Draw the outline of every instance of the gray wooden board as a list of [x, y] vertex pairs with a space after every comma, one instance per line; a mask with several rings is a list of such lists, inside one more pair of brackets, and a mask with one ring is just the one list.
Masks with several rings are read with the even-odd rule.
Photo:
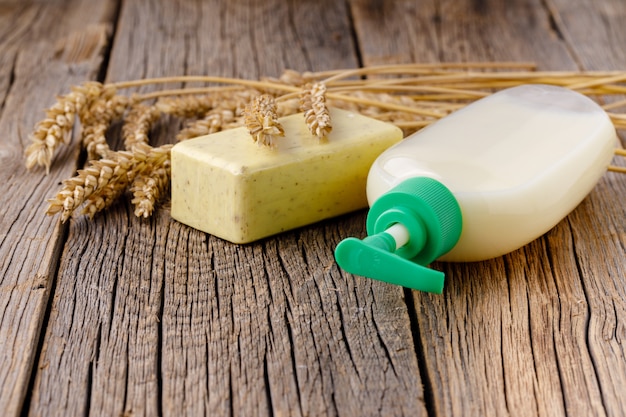
[[62, 151], [51, 175], [44, 176], [43, 171], [28, 173], [24, 167], [23, 152], [28, 143], [28, 135], [35, 123], [43, 117], [43, 106], [52, 102], [55, 95], [67, 92], [70, 86], [96, 76], [102, 62], [102, 52], [110, 32], [113, 13], [112, 4], [103, 2], [94, 7], [78, 1], [52, 2], [38, 3], [11, 2], [0, 5], [0, 128], [3, 132], [0, 148], [0, 407], [3, 415], [18, 415], [26, 397], [43, 321], [62, 246], [65, 227], [61, 227], [57, 220], [44, 216], [45, 200], [62, 179], [71, 175], [76, 166], [77, 152], [70, 149]]
[[[433, 400], [433, 408], [437, 415], [622, 415], [626, 409], [622, 393], [626, 376], [626, 365], [623, 345], [626, 272], [624, 246], [624, 207], [619, 196], [626, 192], [622, 176], [610, 172], [575, 212], [542, 238], [505, 257], [476, 264], [438, 264], [449, 276], [443, 297], [416, 293], [415, 306]], [[371, 12], [369, 3], [354, 0], [355, 27], [361, 44], [371, 49], [371, 58], [364, 54], [364, 60], [375, 63], [474, 60], [502, 61], [513, 60], [536, 62], [542, 69], [623, 69], [626, 60], [620, 40], [626, 35], [617, 20], [626, 12], [623, 2], [562, 1], [558, 2], [476, 2], [436, 1], [418, 5], [410, 1], [395, 2], [382, 13]], [[403, 31], [390, 22], [399, 21], [425, 23], [403, 26]], [[385, 28], [386, 36], [374, 35], [376, 26]], [[380, 16], [390, 24], [380, 24]]]
[[[129, 201], [122, 201], [92, 221], [77, 215], [65, 226], [43, 215], [46, 200], [75, 168], [80, 156], [73, 147], [62, 150], [49, 176], [24, 170], [22, 155], [29, 131], [56, 94], [67, 92], [71, 85], [106, 74], [106, 82], [167, 75], [204, 74], [254, 78], [279, 75], [283, 69], [318, 70], [382, 63], [518, 60], [535, 62], [543, 69], [623, 69], [626, 4], [617, 0], [475, 1], [400, 1], [352, 0], [346, 3], [282, 1], [202, 2], [183, 1], [75, 2], [5, 3], [0, 10], [0, 125], [7, 139], [0, 143], [0, 217], [0, 407], [6, 415], [420, 415], [623, 415], [626, 362], [623, 345], [626, 328], [624, 207], [618, 199], [626, 190], [623, 176], [608, 173], [581, 206], [542, 238], [513, 253], [494, 260], [468, 264], [434, 264], [448, 275], [444, 295], [428, 295], [345, 274], [333, 263], [333, 248], [344, 236], [364, 236], [364, 211], [247, 245], [233, 245], [172, 221], [167, 204], [148, 220], [135, 219]], [[179, 123], [171, 120], [154, 131], [153, 144], [170, 143]]]
[[[30, 411], [34, 416], [50, 410], [63, 410], [73, 414], [172, 414], [176, 412], [263, 415], [272, 412], [299, 415], [425, 413], [420, 379], [403, 290], [357, 279], [337, 270], [331, 252], [346, 230], [334, 222], [244, 246], [233, 245], [171, 221], [166, 209], [148, 222], [135, 219], [127, 205], [119, 204], [92, 223], [81, 217], [73, 219], [61, 263], [54, 301], [40, 361], [44, 365], [36, 377]], [[351, 67], [358, 65], [345, 6], [329, 1], [303, 6], [279, 1], [201, 5], [166, 3], [155, 9], [153, 3], [127, 4], [122, 8], [107, 73], [108, 81], [163, 75], [202, 73], [252, 77], [280, 74], [283, 68], [316, 69]], [[154, 140], [167, 140], [167, 127]], [[343, 219], [360, 225], [362, 220]]]

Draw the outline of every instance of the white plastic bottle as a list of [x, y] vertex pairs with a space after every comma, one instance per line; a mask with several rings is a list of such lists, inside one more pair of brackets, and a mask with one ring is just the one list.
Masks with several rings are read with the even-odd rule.
[[476, 261], [500, 256], [523, 246], [551, 229], [580, 203], [606, 171], [616, 146], [616, 131], [607, 114], [594, 102], [583, 95], [564, 88], [542, 85], [525, 85], [501, 91], [478, 101], [421, 130], [384, 152], [373, 164], [368, 177], [367, 194], [371, 208], [367, 221], [368, 237], [362, 241], [352, 238], [341, 242], [336, 251], [337, 262], [350, 272], [426, 291], [442, 292], [444, 274], [422, 267], [436, 259], [451, 261]]

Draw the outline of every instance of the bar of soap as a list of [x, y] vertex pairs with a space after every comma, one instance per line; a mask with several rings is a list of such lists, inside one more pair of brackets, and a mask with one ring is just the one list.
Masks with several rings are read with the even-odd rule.
[[279, 119], [286, 135], [277, 139], [276, 148], [258, 147], [244, 127], [224, 131], [182, 142], [174, 146], [171, 152], [172, 169], [171, 184], [171, 215], [177, 221], [234, 243], [246, 243], [366, 207], [366, 182], [369, 169], [377, 156], [390, 146], [402, 139], [402, 131], [396, 126], [351, 112], [337, 109], [330, 109], [333, 128], [326, 141], [321, 142], [308, 131], [301, 113]]

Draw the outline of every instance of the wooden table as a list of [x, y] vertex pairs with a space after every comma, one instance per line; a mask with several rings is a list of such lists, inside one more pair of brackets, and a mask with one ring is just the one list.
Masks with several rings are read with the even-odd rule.
[[[479, 263], [434, 265], [449, 275], [443, 295], [425, 294], [346, 274], [334, 264], [333, 249], [344, 236], [363, 236], [365, 212], [354, 213], [249, 245], [233, 245], [173, 221], [166, 206], [146, 221], [135, 218], [127, 199], [91, 221], [79, 215], [62, 225], [57, 217], [45, 216], [46, 199], [52, 197], [62, 179], [72, 176], [80, 157], [74, 146], [63, 151], [48, 175], [24, 169], [23, 153], [31, 129], [57, 95], [86, 80], [116, 81], [166, 75], [205, 74], [252, 78], [279, 75], [284, 69], [321, 70], [385, 63], [469, 61], [532, 61], [545, 70], [626, 69], [626, 2], [619, 0], [397, 0], [248, 0], [224, 1], [108, 0], [32, 1], [0, 1], [0, 414], [4, 416], [95, 415], [117, 416], [200, 415], [482, 416], [525, 415], [626, 416], [626, 205], [626, 179], [610, 172], [572, 214], [539, 240], [507, 256]], [[158, 132], [156, 143], [171, 142], [175, 126]]]

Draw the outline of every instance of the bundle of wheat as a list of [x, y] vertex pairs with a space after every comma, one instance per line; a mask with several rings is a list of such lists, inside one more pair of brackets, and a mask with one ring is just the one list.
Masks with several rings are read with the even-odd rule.
[[[353, 69], [301, 73], [291, 70], [285, 71], [281, 77], [250, 80], [209, 76], [186, 76], [146, 79], [105, 84], [91, 81], [75, 87], [46, 111], [46, 118], [37, 124], [31, 137], [32, 142], [25, 152], [27, 169], [42, 165], [49, 172], [55, 152], [62, 145], [69, 145], [77, 116], [81, 126], [81, 143], [88, 155], [88, 163], [75, 177], [65, 180], [61, 189], [49, 202], [48, 214], [60, 213], [65, 222], [77, 208], [83, 206], [83, 212], [91, 217], [109, 206], [127, 191], [132, 193], [136, 216], [147, 217], [151, 215], [158, 200], [167, 195], [170, 181], [170, 144], [157, 147], [149, 145], [150, 130], [166, 114], [189, 120], [187, 124], [175, 137], [179, 141], [235, 127], [246, 126], [257, 144], [271, 146], [284, 133], [277, 118], [303, 111], [305, 121], [312, 133], [322, 139], [333, 129], [327, 106], [347, 109], [397, 125], [409, 134], [480, 98], [502, 89], [522, 84], [535, 83], [556, 85], [575, 90], [592, 98], [602, 105], [618, 130], [626, 129], [626, 113], [617, 111], [626, 107], [626, 72], [554, 72], [536, 71], [534, 65], [522, 63], [455, 63], [451, 64], [414, 64], [365, 67]], [[122, 132], [125, 150], [112, 151], [107, 143], [105, 134], [112, 123], [119, 120], [123, 123]], [[145, 94], [131, 94], [132, 89], [147, 85], [162, 86], [174, 83], [202, 83], [209, 86], [159, 90]], [[609, 171], [626, 173], [624, 166], [610, 165]], [[624, 149], [615, 149], [615, 155], [626, 156]]]

